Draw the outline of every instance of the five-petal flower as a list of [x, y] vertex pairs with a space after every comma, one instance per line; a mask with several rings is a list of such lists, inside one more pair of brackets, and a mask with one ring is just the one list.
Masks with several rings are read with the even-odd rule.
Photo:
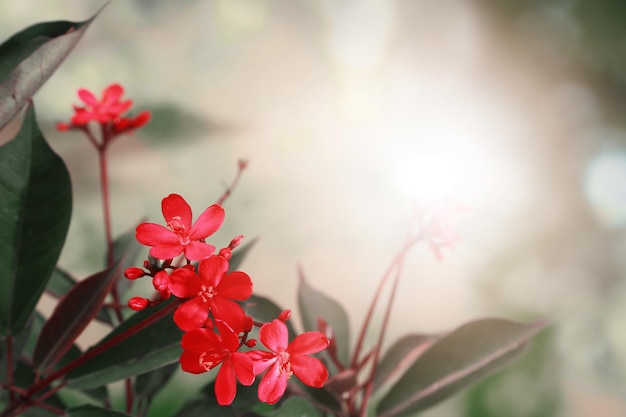
[[245, 313], [242, 307], [234, 300], [244, 300], [250, 297], [252, 293], [252, 281], [246, 273], [238, 271], [227, 274], [228, 268], [228, 262], [224, 257], [216, 255], [201, 261], [198, 267], [198, 273], [186, 268], [179, 268], [172, 273], [169, 278], [169, 290], [178, 298], [190, 298], [179, 306], [172, 317], [181, 330], [188, 331], [202, 327], [208, 318], [209, 310], [215, 319], [224, 321], [236, 332], [244, 331], [245, 326]]
[[207, 258], [214, 253], [215, 247], [204, 242], [205, 238], [217, 231], [224, 221], [225, 214], [223, 208], [216, 204], [207, 208], [192, 225], [192, 210], [186, 201], [179, 194], [171, 194], [162, 200], [162, 212], [168, 227], [152, 223], [142, 223], [136, 229], [136, 238], [143, 245], [152, 246], [149, 254], [158, 259], [172, 259], [184, 251], [186, 258], [191, 261], [199, 261]]
[[258, 397], [261, 401], [271, 404], [275, 403], [284, 395], [289, 377], [294, 375], [307, 385], [313, 387], [320, 388], [328, 378], [329, 372], [319, 359], [308, 355], [325, 349], [330, 343], [327, 337], [320, 332], [312, 331], [303, 333], [295, 337], [292, 342], [288, 344], [288, 329], [284, 322], [277, 319], [265, 324], [259, 329], [259, 339], [271, 352], [255, 350], [248, 353], [254, 361], [254, 371], [256, 375], [267, 369], [259, 384], [258, 391]]

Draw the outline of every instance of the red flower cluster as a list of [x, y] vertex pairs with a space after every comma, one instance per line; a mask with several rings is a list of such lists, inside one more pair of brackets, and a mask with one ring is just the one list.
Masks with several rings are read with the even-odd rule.
[[108, 139], [123, 133], [128, 132], [143, 126], [149, 122], [151, 115], [149, 111], [143, 111], [133, 118], [123, 116], [123, 114], [129, 110], [132, 105], [132, 100], [121, 100], [124, 91], [122, 86], [118, 84], [112, 84], [103, 91], [102, 100], [98, 100], [92, 92], [86, 89], [79, 89], [78, 95], [85, 105], [83, 106], [74, 106], [75, 113], [72, 117], [70, 123], [57, 123], [57, 129], [61, 131], [66, 131], [75, 128], [84, 130], [89, 122], [93, 121], [99, 123], [102, 127], [103, 135]]
[[[218, 204], [207, 208], [192, 225], [192, 210], [181, 196], [172, 194], [162, 200], [162, 210], [167, 227], [150, 223], [140, 224], [135, 231], [138, 242], [151, 247], [150, 256], [164, 261], [157, 263], [146, 261], [143, 268], [129, 267], [124, 274], [129, 279], [137, 279], [143, 276], [151, 276], [155, 290], [159, 293], [159, 300], [154, 301], [139, 297], [132, 297], [128, 306], [138, 311], [173, 295], [183, 301], [174, 312], [173, 320], [184, 333], [181, 344], [183, 349], [180, 359], [182, 370], [198, 375], [220, 366], [215, 383], [215, 393], [219, 405], [230, 405], [236, 396], [237, 381], [244, 385], [252, 385], [257, 375], [265, 372], [258, 387], [258, 396], [261, 401], [273, 404], [284, 395], [289, 378], [294, 375], [307, 385], [320, 388], [328, 378], [328, 372], [321, 360], [307, 355], [323, 351], [331, 343], [322, 332], [307, 332], [299, 335], [289, 344], [287, 327], [283, 321], [288, 319], [289, 312], [282, 312], [277, 319], [267, 323], [257, 323], [248, 315], [238, 301], [244, 301], [252, 295], [252, 281], [246, 273], [240, 271], [228, 272], [231, 253], [242, 241], [242, 236], [235, 237], [228, 246], [215, 254], [215, 247], [206, 243], [205, 239], [219, 229], [224, 219], [224, 211]], [[269, 350], [250, 350], [258, 342], [248, 338], [253, 326], [259, 326], [259, 340]], [[183, 267], [173, 267], [173, 260], [182, 253], [187, 261]], [[190, 261], [199, 261], [197, 268]]]

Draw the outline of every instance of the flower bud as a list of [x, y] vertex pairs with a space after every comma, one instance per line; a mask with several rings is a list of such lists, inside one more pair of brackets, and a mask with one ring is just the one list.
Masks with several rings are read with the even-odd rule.
[[251, 348], [255, 347], [257, 343], [256, 339], [250, 339], [245, 342], [245, 343], [247, 347]]
[[170, 290], [166, 288], [165, 290], [159, 291], [160, 297], [163, 301], [164, 300], [168, 299], [171, 295], [171, 294]]
[[285, 322], [290, 319], [291, 314], [291, 310], [287, 309], [288, 310], [284, 310], [279, 314], [278, 319], [283, 322]]
[[144, 309], [151, 303], [148, 299], [140, 297], [132, 297], [128, 302], [128, 306], [132, 309], [136, 311], [139, 311]]
[[244, 236], [243, 235], [239, 235], [232, 239], [228, 247], [232, 250], [241, 244], [244, 238]]
[[221, 256], [227, 260], [228, 260], [232, 257], [232, 253], [231, 249], [228, 248], [224, 248], [220, 250], [218, 255]]
[[252, 317], [250, 316], [245, 316], [243, 322], [242, 326], [243, 328], [243, 332], [247, 333], [251, 331], [254, 325], [254, 321]]
[[137, 279], [146, 275], [146, 273], [143, 269], [135, 267], [130, 267], [125, 270], [124, 275], [127, 279], [132, 280], [133, 280]]
[[168, 289], [169, 281], [169, 275], [164, 271], [160, 271], [154, 276], [153, 281], [153, 285], [155, 289], [156, 290], [160, 292], [164, 290]]

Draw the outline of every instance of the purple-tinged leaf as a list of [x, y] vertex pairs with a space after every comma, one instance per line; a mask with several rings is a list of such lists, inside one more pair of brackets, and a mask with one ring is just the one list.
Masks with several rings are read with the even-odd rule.
[[339, 360], [346, 365], [349, 361], [350, 337], [350, 332], [348, 315], [342, 306], [336, 301], [310, 286], [306, 280], [301, 270], [299, 271], [300, 283], [298, 294], [298, 303], [305, 331], [314, 331], [318, 330], [318, 318], [322, 318], [331, 328], [336, 339], [336, 343]]
[[62, 21], [41, 23], [30, 27], [18, 33], [0, 45], [0, 96], [0, 129], [12, 119], [33, 96], [54, 72], [64, 60], [83, 35], [97, 14], [86, 21], [77, 23]]
[[420, 356], [438, 340], [442, 336], [415, 334], [410, 334], [403, 337], [395, 342], [386, 352], [378, 365], [374, 381], [374, 391], [384, 385], [394, 381], [408, 369], [417, 359]]
[[38, 128], [33, 106], [26, 113], [21, 129], [14, 139], [0, 147], [0, 266], [0, 334], [17, 334], [31, 315], [52, 274], [64, 243], [70, 220], [72, 204], [71, 187], [69, 174], [61, 158], [52, 151]]
[[419, 358], [392, 387], [377, 406], [376, 415], [380, 417], [405, 416], [425, 409], [443, 400], [498, 369], [518, 356], [523, 352], [534, 335], [546, 326], [544, 322], [523, 324], [501, 319], [484, 319], [467, 323], [440, 340], [423, 354]]
[[34, 352], [34, 362], [37, 368], [44, 373], [58, 362], [71, 347], [76, 339], [98, 313], [115, 280], [121, 274], [119, 265], [114, 265], [79, 282], [59, 301], [52, 314], [43, 327]]

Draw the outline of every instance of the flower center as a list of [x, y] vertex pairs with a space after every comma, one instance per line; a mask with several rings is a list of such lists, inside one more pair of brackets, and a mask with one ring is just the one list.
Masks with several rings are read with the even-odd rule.
[[197, 294], [197, 296], [201, 298], [204, 303], [206, 303], [217, 294], [214, 289], [213, 286], [209, 286], [201, 285], [200, 290]]
[[186, 245], [190, 242], [189, 238], [185, 229], [185, 225], [181, 221], [181, 216], [174, 216], [167, 224], [168, 228], [178, 235], [179, 240], [182, 245]]
[[280, 364], [280, 370], [281, 374], [283, 374], [288, 378], [294, 373], [291, 369], [290, 359], [290, 355], [286, 352], [282, 352], [277, 355], [278, 356], [278, 360]]
[[199, 357], [199, 363], [201, 367], [208, 371], [216, 366], [223, 360], [224, 356], [223, 354], [214, 352], [203, 352]]

